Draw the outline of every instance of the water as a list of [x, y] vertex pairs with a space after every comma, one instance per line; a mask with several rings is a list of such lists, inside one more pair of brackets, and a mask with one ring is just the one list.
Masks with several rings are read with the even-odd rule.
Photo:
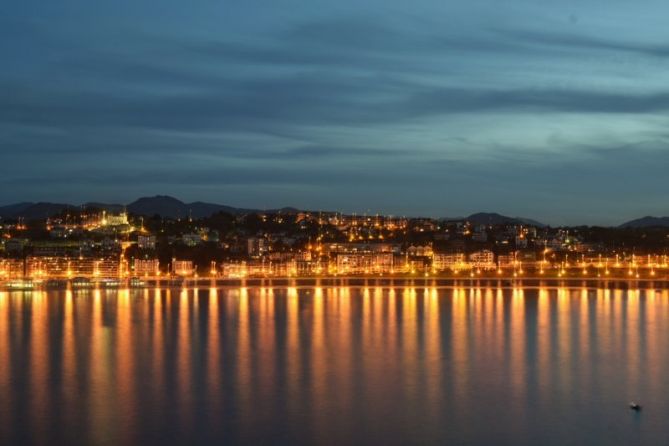
[[[152, 290], [0, 293], [0, 445], [22, 444], [117, 445], [238, 444], [340, 445], [345, 444], [562, 445], [656, 445], [669, 444], [669, 292], [547, 289], [351, 289], [249, 289]], [[640, 414], [627, 408], [631, 399], [644, 405]]]

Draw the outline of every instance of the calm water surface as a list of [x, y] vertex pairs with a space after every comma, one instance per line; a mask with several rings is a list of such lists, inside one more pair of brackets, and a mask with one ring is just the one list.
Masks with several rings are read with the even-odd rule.
[[[669, 294], [665, 291], [446, 289], [399, 288], [251, 289], [154, 290], [0, 293], [0, 445], [42, 445], [312, 444], [321, 445], [366, 444], [541, 445], [669, 445]], [[641, 414], [626, 407], [631, 399], [644, 405]]]

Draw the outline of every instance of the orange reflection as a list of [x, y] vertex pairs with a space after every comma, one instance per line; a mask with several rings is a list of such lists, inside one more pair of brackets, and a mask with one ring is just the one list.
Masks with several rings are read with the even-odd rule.
[[[48, 381], [50, 372], [49, 367], [49, 345], [48, 341], [49, 327], [49, 309], [47, 297], [45, 292], [33, 292], [27, 300], [31, 310], [30, 327], [30, 366], [28, 372], [30, 379], [31, 398], [30, 404], [32, 416], [47, 416], [44, 412], [48, 407], [49, 402]], [[38, 443], [47, 444], [46, 431], [40, 430], [34, 433]]]
[[11, 336], [10, 325], [12, 314], [10, 306], [10, 298], [9, 293], [0, 291], [0, 385], [0, 394], [3, 396], [0, 400], [0, 413], [5, 414], [10, 414], [13, 403], [13, 393], [11, 387], [11, 365], [12, 365], [10, 352], [11, 346]]

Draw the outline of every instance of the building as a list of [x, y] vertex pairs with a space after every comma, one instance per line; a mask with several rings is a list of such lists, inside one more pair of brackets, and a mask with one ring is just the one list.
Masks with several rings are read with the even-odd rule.
[[528, 246], [528, 240], [526, 236], [521, 234], [522, 235], [519, 235], [515, 236], [515, 245], [517, 249], [521, 249], [529, 247]]
[[25, 265], [23, 259], [0, 259], [0, 279], [19, 279], [24, 277], [24, 273]]
[[465, 255], [462, 253], [435, 253], [433, 257], [433, 261], [432, 265], [434, 270], [439, 271], [444, 271], [449, 269], [456, 270], [464, 269], [468, 266], [465, 260]]
[[484, 228], [483, 230], [478, 230], [473, 233], [471, 237], [472, 241], [484, 243], [488, 241], [488, 236], [487, 232]]
[[139, 235], [137, 244], [140, 249], [151, 250], [155, 249], [156, 247], [156, 237], [152, 235]]
[[247, 252], [250, 257], [260, 257], [264, 255], [268, 252], [268, 246], [267, 241], [263, 238], [249, 238], [247, 241]]
[[510, 254], [505, 254], [499, 255], [497, 261], [498, 267], [502, 268], [506, 268], [513, 267], [517, 266], [517, 262], [516, 253], [508, 253]]
[[5, 252], [12, 254], [21, 254], [26, 246], [28, 245], [29, 241], [28, 239], [20, 238], [12, 238], [4, 241]]
[[333, 255], [343, 253], [395, 253], [399, 252], [398, 246], [387, 243], [333, 243], [324, 246], [324, 255]]
[[189, 233], [191, 234], [186, 234], [182, 235], [182, 243], [187, 246], [192, 247], [199, 245], [202, 241], [202, 238], [200, 234], [194, 233]]
[[237, 263], [225, 263], [221, 264], [221, 272], [223, 277], [232, 278], [241, 278], [247, 276], [248, 272], [246, 262], [241, 262]]
[[158, 259], [134, 259], [133, 270], [134, 275], [139, 276], [147, 276], [152, 277], [160, 275], [160, 265]]
[[480, 250], [482, 251], [477, 251], [469, 255], [469, 259], [472, 267], [486, 270], [495, 269], [496, 266], [494, 260], [494, 253], [489, 250]]
[[102, 226], [123, 226], [129, 224], [128, 220], [127, 213], [124, 212], [116, 214], [108, 214], [103, 211]]
[[172, 270], [173, 274], [180, 276], [185, 277], [193, 276], [195, 274], [195, 270], [194, 266], [193, 261], [187, 260], [179, 260], [173, 259], [172, 264]]
[[341, 274], [367, 274], [390, 273], [394, 272], [394, 255], [391, 253], [364, 253], [340, 253], [336, 255], [336, 273]]
[[26, 258], [26, 276], [35, 279], [58, 278], [63, 279], [77, 277], [100, 278], [119, 278], [121, 264], [119, 258], [115, 257], [98, 258], [90, 257], [41, 256], [30, 256]]
[[428, 245], [424, 246], [415, 246], [411, 245], [407, 250], [407, 254], [412, 257], [433, 257], [433, 251], [432, 247]]

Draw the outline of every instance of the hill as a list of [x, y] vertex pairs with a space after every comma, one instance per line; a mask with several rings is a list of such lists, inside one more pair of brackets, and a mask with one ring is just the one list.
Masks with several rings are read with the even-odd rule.
[[660, 217], [646, 216], [641, 218], [629, 221], [624, 223], [619, 226], [621, 228], [639, 228], [662, 227], [669, 227], [669, 217]]
[[519, 217], [510, 217], [495, 213], [476, 213], [464, 218], [469, 222], [477, 224], [491, 225], [514, 224], [520, 224], [541, 227], [545, 227], [546, 225], [535, 220]]

